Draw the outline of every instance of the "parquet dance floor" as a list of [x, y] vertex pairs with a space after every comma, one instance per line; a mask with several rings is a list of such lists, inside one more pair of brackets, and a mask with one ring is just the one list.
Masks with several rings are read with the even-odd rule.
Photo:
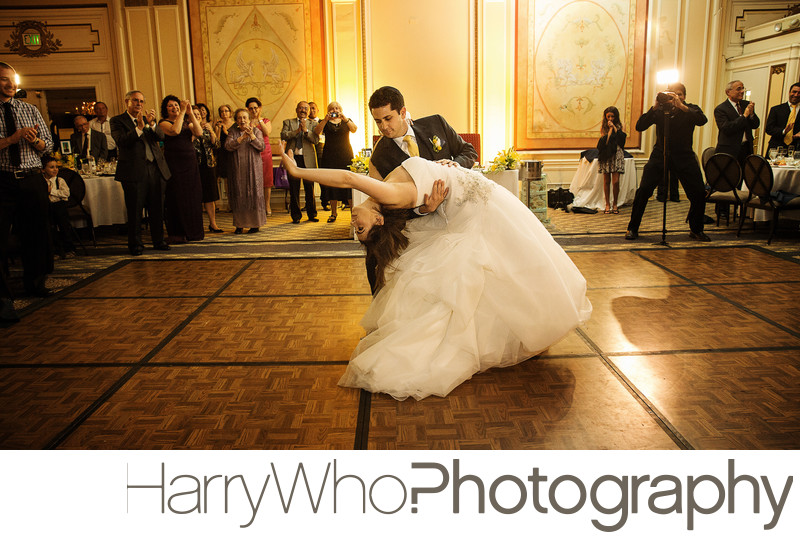
[[756, 247], [696, 247], [657, 249], [642, 245], [641, 249], [573, 252], [569, 254], [587, 278], [594, 312], [589, 322], [541, 355], [517, 366], [479, 374], [446, 397], [402, 401], [336, 386], [354, 347], [363, 333], [358, 321], [371, 300], [362, 259], [357, 256], [127, 259], [68, 288], [26, 315], [19, 324], [0, 330], [0, 449], [593, 449], [800, 449], [800, 263]]

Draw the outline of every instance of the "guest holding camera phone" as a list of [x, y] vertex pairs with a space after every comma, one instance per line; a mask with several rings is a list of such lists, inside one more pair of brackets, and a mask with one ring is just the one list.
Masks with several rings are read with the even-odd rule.
[[[711, 241], [704, 231], [705, 189], [697, 158], [692, 148], [694, 127], [706, 124], [708, 120], [699, 106], [685, 102], [685, 86], [680, 83], [669, 84], [666, 92], [662, 92], [657, 95], [654, 105], [640, 117], [636, 124], [636, 130], [642, 132], [655, 124], [657, 138], [649, 159], [644, 168], [641, 183], [635, 194], [630, 220], [625, 238], [629, 240], [636, 240], [647, 202], [656, 188], [663, 180], [665, 167], [679, 179], [690, 202], [689, 218], [690, 238], [699, 241]], [[665, 126], [668, 127], [669, 137], [665, 142]], [[667, 161], [663, 160], [666, 143]]]
[[[605, 203], [605, 214], [619, 214], [617, 203], [619, 192], [619, 176], [624, 173], [624, 154], [623, 150], [627, 136], [622, 127], [618, 109], [612, 105], [604, 110], [600, 137], [597, 144], [598, 154], [598, 172], [603, 175]], [[613, 191], [613, 207], [611, 203], [611, 195]]]
[[[349, 134], [357, 131], [357, 125], [343, 114], [341, 105], [335, 101], [328, 104], [326, 116], [315, 126], [314, 131], [318, 136], [324, 133], [325, 137], [325, 144], [320, 162], [320, 168], [337, 169], [347, 169], [351, 163], [354, 156], [353, 150], [349, 140]], [[328, 220], [330, 224], [337, 219], [338, 201], [346, 201], [352, 208], [352, 189], [328, 187], [328, 194], [331, 210], [331, 214]]]

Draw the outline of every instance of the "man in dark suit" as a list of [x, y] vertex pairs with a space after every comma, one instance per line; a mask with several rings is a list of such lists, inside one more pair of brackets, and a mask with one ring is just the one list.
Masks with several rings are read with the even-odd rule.
[[760, 120], [754, 110], [754, 104], [744, 99], [745, 88], [743, 83], [737, 79], [728, 83], [726, 89], [727, 99], [716, 107], [714, 111], [714, 118], [719, 131], [715, 153], [725, 153], [735, 157], [743, 167], [745, 158], [753, 153], [753, 129], [759, 128]]
[[101, 159], [106, 160], [108, 157], [108, 147], [106, 138], [102, 133], [90, 129], [88, 120], [83, 115], [79, 115], [74, 118], [75, 133], [70, 136], [70, 140], [73, 153], [76, 157], [86, 159], [90, 156], [94, 157], [95, 161]]
[[110, 120], [111, 131], [118, 148], [118, 159], [115, 180], [122, 182], [128, 218], [128, 245], [130, 253], [135, 256], [142, 254], [141, 221], [143, 208], [147, 206], [149, 214], [149, 225], [154, 249], [167, 251], [171, 248], [164, 242], [162, 187], [162, 182], [169, 179], [171, 175], [158, 143], [163, 138], [163, 134], [155, 128], [155, 110], [144, 111], [144, 95], [136, 89], [127, 93], [125, 99], [127, 110]]
[[796, 151], [800, 145], [800, 122], [797, 121], [797, 117], [800, 112], [800, 82], [796, 82], [790, 87], [789, 92], [788, 102], [777, 105], [771, 108], [768, 115], [765, 128], [765, 132], [771, 137], [768, 144], [767, 155], [770, 149], [782, 146], [787, 147], [794, 144]]
[[[472, 167], [477, 157], [477, 153], [472, 145], [463, 140], [441, 115], [429, 116], [415, 120], [411, 126], [406, 118], [406, 109], [403, 96], [396, 88], [384, 86], [374, 92], [369, 101], [371, 113], [382, 136], [376, 144], [370, 159], [369, 176], [381, 180], [411, 156], [417, 156], [434, 161], [447, 161], [468, 169]], [[432, 196], [424, 195], [425, 204], [411, 213], [412, 218], [434, 211], [442, 201]], [[376, 293], [376, 261], [367, 256], [366, 263], [368, 277], [372, 291]]]
[[[636, 124], [636, 130], [641, 132], [656, 124], [656, 141], [649, 159], [644, 168], [640, 185], [636, 192], [626, 235], [627, 240], [637, 240], [640, 225], [648, 200], [659, 183], [663, 181], [665, 167], [679, 179], [690, 202], [689, 216], [690, 238], [699, 241], [711, 241], [704, 231], [705, 190], [697, 158], [692, 148], [694, 127], [706, 124], [708, 120], [699, 106], [685, 102], [685, 86], [681, 83], [671, 83], [665, 93], [669, 98], [668, 102], [660, 102], [658, 97], [653, 106], [640, 117]], [[669, 139], [665, 142], [664, 124], [669, 126]], [[666, 163], [664, 158], [666, 144]]]

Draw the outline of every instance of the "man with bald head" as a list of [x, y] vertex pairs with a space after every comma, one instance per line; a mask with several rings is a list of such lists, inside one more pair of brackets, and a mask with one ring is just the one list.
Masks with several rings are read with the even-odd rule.
[[102, 133], [106, 138], [108, 150], [108, 158], [117, 158], [116, 144], [111, 133], [110, 125], [110, 121], [108, 117], [108, 107], [103, 101], [97, 101], [94, 106], [94, 113], [96, 117], [89, 122], [90, 129]]
[[93, 157], [96, 161], [100, 159], [104, 160], [108, 159], [108, 149], [106, 137], [100, 132], [90, 129], [89, 122], [86, 117], [82, 115], [78, 115], [73, 120], [75, 131], [70, 137], [70, 141], [74, 155], [82, 159], [87, 160], [89, 156]]

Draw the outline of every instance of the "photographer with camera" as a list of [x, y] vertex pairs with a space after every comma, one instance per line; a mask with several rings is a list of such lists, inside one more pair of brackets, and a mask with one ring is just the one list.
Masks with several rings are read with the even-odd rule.
[[[642, 132], [655, 124], [657, 138], [649, 159], [644, 168], [641, 183], [635, 194], [630, 221], [625, 238], [634, 241], [638, 236], [638, 232], [647, 203], [657, 186], [663, 181], [665, 168], [679, 179], [690, 202], [689, 218], [690, 238], [700, 241], [711, 241], [704, 231], [705, 189], [697, 158], [692, 148], [694, 127], [706, 124], [708, 120], [699, 106], [685, 102], [685, 86], [681, 83], [673, 83], [668, 86], [667, 91], [658, 94], [653, 106], [639, 118], [636, 124], [636, 130]], [[668, 134], [665, 141], [665, 126]]]
[[[327, 113], [314, 128], [314, 132], [318, 135], [325, 134], [325, 144], [320, 161], [320, 168], [341, 169], [347, 169], [353, 159], [354, 153], [349, 138], [350, 133], [356, 132], [357, 125], [343, 114], [341, 105], [334, 100], [327, 106]], [[347, 202], [352, 209], [352, 189], [328, 187], [327, 191], [331, 212], [328, 223], [336, 221], [338, 209], [338, 201]]]

